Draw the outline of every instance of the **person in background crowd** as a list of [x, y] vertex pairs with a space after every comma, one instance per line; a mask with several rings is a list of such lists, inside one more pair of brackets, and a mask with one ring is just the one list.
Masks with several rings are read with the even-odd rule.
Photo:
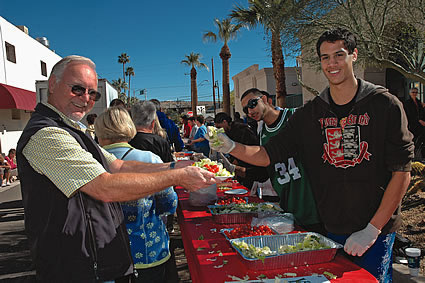
[[0, 174], [1, 180], [1, 187], [11, 186], [10, 185], [9, 179], [10, 177], [10, 167], [7, 163], [2, 154], [0, 152], [0, 170], [1, 176]]
[[193, 117], [189, 117], [188, 119], [188, 123], [191, 127], [191, 130], [188, 141], [185, 146], [186, 149], [189, 150], [194, 150], [194, 145], [190, 145], [191, 140], [193, 140], [195, 136], [198, 129], [198, 127], [195, 121], [197, 120]]
[[235, 119], [234, 120], [235, 122], [244, 123], [243, 119], [241, 117], [239, 112], [236, 112], [234, 115]]
[[14, 149], [10, 149], [7, 156], [6, 155], [5, 159], [7, 163], [10, 167], [9, 174], [9, 183], [10, 183], [14, 182], [13, 177], [18, 177], [17, 166], [15, 162], [16, 156], [16, 150]]
[[92, 137], [94, 140], [96, 137], [94, 128], [94, 124], [96, 117], [97, 119], [97, 114], [88, 114], [86, 118], [88, 125], [87, 130], [88, 132]]
[[[268, 166], [297, 154], [302, 162], [310, 178], [319, 213], [330, 238], [344, 245], [344, 250], [356, 264], [370, 272], [381, 282], [392, 282], [392, 251], [396, 230], [400, 222], [400, 204], [410, 182], [410, 173], [414, 147], [411, 134], [407, 127], [407, 118], [400, 101], [386, 89], [355, 77], [353, 67], [358, 55], [355, 36], [348, 30], [337, 28], [323, 33], [317, 42], [316, 48], [323, 72], [330, 85], [321, 94], [295, 112], [287, 122], [285, 127], [264, 146], [248, 146], [233, 142], [222, 132], [218, 138], [223, 141], [223, 145], [212, 148], [260, 166]], [[298, 174], [297, 169], [289, 164], [281, 169], [285, 176]]]
[[121, 99], [115, 98], [117, 99], [114, 99], [110, 102], [109, 107], [119, 106], [125, 108], [126, 108], [125, 104]]
[[199, 127], [198, 126], [195, 121], [197, 120], [193, 117], [189, 117], [188, 120], [188, 122], [191, 127], [191, 131], [189, 137], [189, 139], [193, 139]]
[[[257, 136], [248, 125], [240, 122], [232, 121], [232, 118], [224, 112], [221, 112], [216, 114], [214, 121], [215, 123], [215, 127], [224, 129], [226, 134], [233, 140], [247, 145], [259, 145], [259, 140]], [[268, 179], [268, 174], [266, 168], [262, 167], [254, 166], [250, 164], [238, 159], [234, 159], [232, 169], [234, 169], [230, 171], [234, 171], [238, 181], [247, 188], [251, 188], [254, 182], [255, 181], [260, 180], [264, 182]]]
[[156, 116], [156, 109], [154, 104], [150, 101], [144, 101], [134, 104], [131, 108], [131, 114], [133, 121], [136, 126], [137, 133], [133, 139], [128, 143], [132, 146], [138, 149], [150, 151], [159, 156], [163, 162], [171, 162], [173, 159], [171, 152], [171, 147], [167, 140], [160, 136], [154, 133], [155, 124]]
[[423, 106], [421, 102], [417, 97], [418, 93], [418, 88], [410, 88], [409, 94], [409, 98], [405, 101], [404, 105], [404, 109], [406, 113], [408, 121], [408, 128], [413, 134], [415, 143], [416, 153], [420, 153], [420, 158], [425, 158], [425, 152], [424, 148], [425, 144], [425, 111]]
[[180, 185], [190, 191], [205, 187], [216, 182], [212, 173], [181, 162], [177, 163], [152, 164], [135, 161], [122, 161], [101, 148], [85, 133], [80, 121], [86, 113], [90, 112], [101, 95], [97, 90], [97, 76], [94, 63], [88, 58], [73, 55], [63, 58], [53, 66], [48, 82], [48, 103], [38, 103], [18, 142], [17, 157], [25, 216], [25, 226], [36, 275], [36, 280], [40, 282], [128, 282], [129, 275], [134, 273], [127, 232], [119, 202], [135, 200], [148, 196], [174, 185]]
[[[170, 258], [169, 241], [169, 236], [160, 215], [165, 213], [170, 214], [174, 214], [177, 206], [177, 195], [171, 186], [161, 191], [137, 200], [126, 202], [122, 202], [121, 206], [124, 213], [124, 219], [129, 237], [132, 257], [135, 270], [132, 282], [152, 282], [162, 283], [166, 281], [166, 266], [167, 262]], [[120, 107], [110, 107], [96, 119], [95, 125], [100, 145], [121, 160], [133, 160], [151, 163], [163, 163], [160, 157], [150, 151], [136, 149], [128, 143], [136, 134], [136, 128], [133, 123], [130, 116], [126, 110]], [[152, 102], [146, 101], [145, 104], [150, 103], [151, 113], [150, 117], [155, 117], [155, 107]], [[138, 109], [133, 105], [132, 110]]]
[[184, 144], [181, 138], [179, 130], [175, 123], [173, 121], [166, 117], [165, 113], [161, 112], [161, 109], [159, 100], [155, 99], [151, 99], [150, 101], [154, 103], [156, 107], [158, 119], [162, 127], [166, 130], [169, 142], [172, 147], [173, 145], [175, 152], [179, 152], [183, 149], [184, 145]]
[[[259, 183], [256, 185], [264, 191], [260, 192], [265, 200], [275, 201], [279, 201], [281, 207], [286, 211], [294, 214], [296, 223], [307, 230], [325, 234], [318, 214], [314, 197], [308, 176], [298, 156], [294, 155], [284, 160], [279, 160], [269, 167], [268, 175], [270, 178], [267, 183]], [[289, 118], [295, 112], [295, 108], [286, 108], [278, 111], [273, 105], [270, 105], [266, 95], [261, 91], [255, 88], [251, 88], [243, 93], [241, 97], [241, 104], [245, 113], [258, 122], [258, 128], [259, 144], [264, 146], [270, 139], [281, 131]], [[268, 185], [272, 185], [268, 190], [264, 190]], [[278, 195], [277, 200], [272, 196]]]
[[189, 138], [192, 128], [190, 124], [188, 122], [188, 117], [187, 115], [183, 115], [181, 118], [181, 119], [183, 126], [183, 137], [185, 138]]
[[200, 115], [196, 117], [196, 121], [195, 122], [198, 127], [198, 129], [193, 139], [194, 140], [190, 140], [188, 145], [191, 146], [193, 145], [196, 152], [203, 153], [205, 157], [209, 157], [210, 148], [208, 140], [206, 140], [205, 136], [207, 133], [207, 129], [205, 125], [204, 124], [204, 116]]

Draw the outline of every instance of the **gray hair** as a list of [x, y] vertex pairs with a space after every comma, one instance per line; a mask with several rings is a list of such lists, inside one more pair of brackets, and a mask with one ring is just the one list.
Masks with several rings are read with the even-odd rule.
[[69, 55], [71, 56], [64, 57], [53, 66], [49, 79], [52, 77], [50, 76], [55, 76], [56, 80], [56, 82], [58, 82], [62, 79], [63, 73], [69, 63], [79, 63], [84, 64], [90, 67], [95, 71], [96, 71], [96, 66], [94, 62], [90, 59], [82, 56], [74, 55]]
[[[51, 72], [48, 81], [49, 79], [49, 82], [53, 75], [54, 77], [55, 75], [55, 84], [57, 84], [62, 78], [64, 71], [69, 63], [77, 63], [84, 64], [88, 66], [94, 70], [97, 78], [96, 67], [95, 63], [91, 60], [88, 58], [81, 56], [75, 55], [71, 55], [63, 58], [54, 65]], [[50, 96], [51, 92], [49, 88], [48, 89], [48, 96]]]
[[149, 127], [155, 119], [156, 113], [156, 108], [154, 103], [150, 101], [145, 101], [134, 104], [131, 108], [131, 114], [133, 121], [137, 128], [138, 127]]

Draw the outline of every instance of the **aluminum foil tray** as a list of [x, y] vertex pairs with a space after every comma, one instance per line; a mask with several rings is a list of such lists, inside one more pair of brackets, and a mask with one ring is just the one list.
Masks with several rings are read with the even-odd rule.
[[[343, 246], [317, 233], [308, 232], [306, 233], [298, 233], [282, 235], [266, 236], [259, 236], [235, 239], [231, 239], [230, 242], [232, 246], [246, 262], [249, 269], [258, 270], [269, 270], [293, 267], [296, 266], [315, 264], [331, 261], [334, 257], [338, 248], [342, 248]], [[244, 241], [249, 244], [252, 244], [257, 247], [261, 247], [268, 246], [273, 251], [277, 251], [281, 245], [294, 245], [303, 241], [308, 234], [316, 236], [320, 239], [320, 242], [330, 247], [331, 248], [317, 250], [296, 252], [269, 256], [264, 259], [265, 260], [247, 258], [237, 247], [233, 245], [233, 242], [238, 241]]]
[[[222, 228], [224, 229], [220, 229], [220, 233], [222, 233], [226, 239], [226, 240], [230, 241], [231, 239], [227, 237], [227, 235], [223, 232], [228, 231], [230, 231], [234, 229], [235, 228]], [[269, 227], [274, 235], [278, 235], [279, 233], [275, 231], [275, 230], [270, 227]], [[247, 237], [243, 238], [241, 239], [244, 239], [249, 238]]]
[[[234, 196], [230, 196], [225, 197], [222, 197], [218, 198], [214, 205], [219, 206], [218, 201], [223, 200], [224, 200], [234, 197]], [[245, 200], [247, 204], [248, 202], [249, 204], [249, 198], [247, 197], [238, 197]]]
[[219, 205], [208, 205], [209, 210], [212, 215], [214, 221], [221, 224], [247, 224], [251, 223], [252, 218], [258, 214], [256, 212], [242, 213], [238, 213], [218, 214], [214, 213], [212, 209], [216, 207], [223, 207]]

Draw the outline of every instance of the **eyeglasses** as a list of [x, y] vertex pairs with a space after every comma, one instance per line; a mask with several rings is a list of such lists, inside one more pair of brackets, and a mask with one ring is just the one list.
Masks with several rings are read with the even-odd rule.
[[246, 114], [248, 114], [248, 107], [249, 109], [253, 109], [258, 105], [258, 101], [264, 96], [262, 94], [262, 96], [250, 99], [245, 107], [243, 107], [243, 112]]
[[97, 101], [100, 99], [101, 95], [101, 93], [93, 89], [88, 89], [80, 85], [72, 85], [68, 84], [69, 87], [71, 87], [71, 92], [77, 96], [81, 96], [85, 94], [87, 90], [91, 100], [96, 101]]

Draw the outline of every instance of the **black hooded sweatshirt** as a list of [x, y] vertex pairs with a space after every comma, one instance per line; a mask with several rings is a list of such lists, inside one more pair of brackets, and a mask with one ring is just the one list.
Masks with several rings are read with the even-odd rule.
[[[297, 152], [301, 158], [310, 177], [320, 216], [328, 232], [336, 234], [350, 234], [365, 228], [377, 210], [393, 172], [398, 171], [410, 171], [414, 148], [412, 140], [412, 135], [407, 128], [407, 119], [400, 101], [386, 89], [358, 79], [358, 89], [353, 106], [345, 119], [338, 119], [336, 114], [331, 111], [329, 87], [324, 90], [320, 95], [297, 110], [277, 136], [264, 145], [272, 164]], [[396, 215], [382, 228], [382, 234], [391, 231]]]

